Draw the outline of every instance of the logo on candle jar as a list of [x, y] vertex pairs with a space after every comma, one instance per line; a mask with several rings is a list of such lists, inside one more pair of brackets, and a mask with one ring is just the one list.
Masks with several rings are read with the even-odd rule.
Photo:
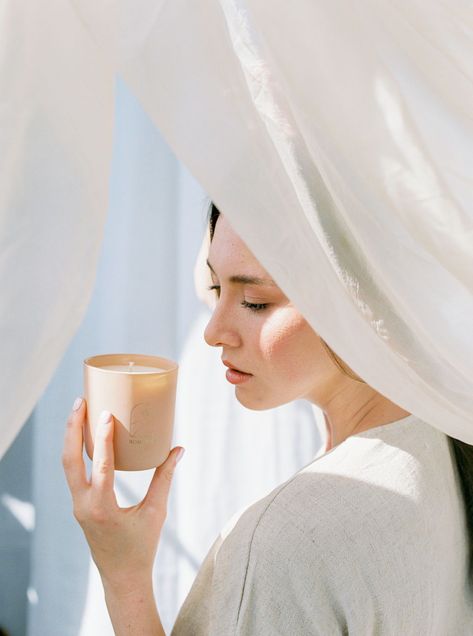
[[143, 433], [149, 429], [152, 422], [152, 410], [149, 404], [144, 402], [135, 405], [132, 410], [130, 416], [130, 429], [129, 433], [130, 437], [130, 443], [141, 443], [141, 440], [146, 441], [149, 436], [143, 437]]

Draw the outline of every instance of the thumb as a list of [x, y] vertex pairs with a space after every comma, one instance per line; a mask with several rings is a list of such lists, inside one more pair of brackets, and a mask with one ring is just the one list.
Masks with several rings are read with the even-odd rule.
[[167, 509], [167, 502], [175, 467], [182, 457], [185, 451], [184, 447], [175, 447], [169, 454], [164, 463], [157, 467], [154, 474], [144, 500], [145, 505], [161, 512], [165, 513]]

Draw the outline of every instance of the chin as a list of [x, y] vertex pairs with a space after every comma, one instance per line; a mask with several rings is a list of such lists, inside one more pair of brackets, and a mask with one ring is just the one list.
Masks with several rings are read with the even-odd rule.
[[268, 397], [270, 396], [253, 396], [236, 387], [235, 394], [236, 399], [246, 408], [250, 410], [261, 411], [276, 408], [293, 400], [289, 399], [284, 400], [278, 399], [274, 396]]

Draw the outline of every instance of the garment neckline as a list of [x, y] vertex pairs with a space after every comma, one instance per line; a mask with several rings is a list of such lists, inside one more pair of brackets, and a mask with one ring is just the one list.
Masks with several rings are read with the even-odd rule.
[[351, 435], [344, 440], [345, 441], [349, 440], [352, 437], [359, 437], [368, 436], [373, 433], [387, 428], [395, 427], [402, 424], [409, 423], [414, 420], [418, 420], [417, 416], [411, 414], [400, 419], [390, 422], [374, 427], [368, 429]]
[[370, 437], [374, 433], [382, 431], [389, 428], [390, 430], [399, 426], [416, 421], [419, 421], [419, 418], [413, 414], [411, 414], [398, 420], [380, 425], [351, 435], [337, 445], [317, 456], [313, 461], [317, 461], [338, 450], [341, 448], [346, 448], [346, 444], [348, 444], [352, 438], [365, 437]]

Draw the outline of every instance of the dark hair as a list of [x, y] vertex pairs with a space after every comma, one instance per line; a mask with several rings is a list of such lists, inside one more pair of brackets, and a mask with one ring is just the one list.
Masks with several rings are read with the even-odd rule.
[[468, 537], [469, 551], [468, 575], [470, 587], [470, 591], [473, 590], [473, 446], [447, 435], [449, 444], [454, 456], [464, 503], [466, 518], [466, 524]]
[[[447, 435], [449, 445], [454, 457], [465, 508], [467, 529], [469, 544], [469, 552], [468, 575], [470, 585], [473, 590], [473, 446]], [[212, 201], [209, 206], [208, 219], [211, 241], [214, 234], [216, 225], [220, 212]], [[342, 371], [347, 372], [349, 368], [344, 368], [346, 365], [330, 348], [323, 340], [322, 342], [329, 354], [332, 353], [333, 360]], [[362, 379], [347, 373], [354, 379]]]
[[215, 230], [215, 228], [220, 212], [212, 201], [209, 206], [208, 215], [208, 220], [210, 235], [210, 239], [212, 241]]

